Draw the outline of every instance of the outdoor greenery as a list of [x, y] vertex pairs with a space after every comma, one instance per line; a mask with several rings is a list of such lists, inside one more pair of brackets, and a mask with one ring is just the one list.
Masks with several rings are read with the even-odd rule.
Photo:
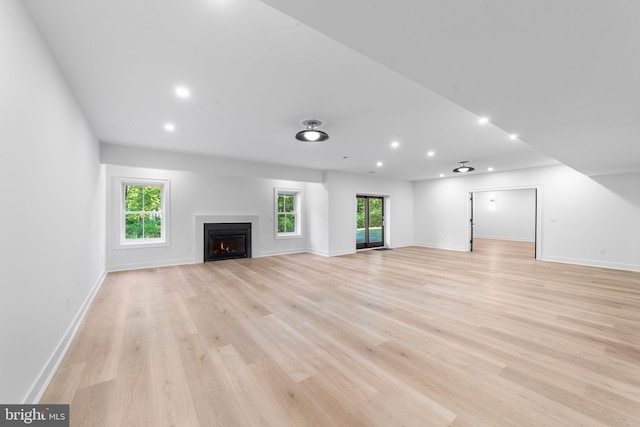
[[155, 186], [126, 185], [124, 193], [125, 213], [125, 239], [154, 239], [161, 238], [162, 222], [161, 211], [162, 207], [161, 192], [161, 186]]
[[369, 220], [368, 224], [369, 228], [369, 242], [377, 242], [382, 241], [382, 222], [383, 200], [379, 198], [357, 197], [357, 223], [356, 242], [361, 243], [365, 242], [365, 230], [367, 226], [366, 218], [367, 212], [367, 208], [366, 204], [368, 203], [368, 208]]
[[278, 223], [278, 233], [295, 233], [296, 229], [295, 194], [287, 194], [283, 193], [278, 195], [277, 203], [278, 209], [277, 219]]
[[357, 228], [364, 228], [366, 225], [366, 221], [365, 217], [366, 213], [365, 204], [368, 200], [369, 204], [369, 227], [382, 227], [382, 199], [358, 197], [357, 200]]

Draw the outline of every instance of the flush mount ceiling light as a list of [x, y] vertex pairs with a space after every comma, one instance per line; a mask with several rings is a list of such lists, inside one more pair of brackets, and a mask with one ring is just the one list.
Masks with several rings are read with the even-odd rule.
[[325, 141], [329, 139], [328, 134], [324, 132], [317, 129], [318, 126], [322, 125], [322, 121], [311, 119], [302, 122], [303, 125], [308, 128], [304, 130], [299, 132], [295, 136], [297, 140], [305, 142], [316, 142]]
[[458, 168], [453, 169], [453, 172], [458, 173], [463, 173], [470, 172], [475, 170], [474, 168], [466, 165], [466, 163], [469, 163], [469, 161], [460, 161], [460, 166], [456, 167]]

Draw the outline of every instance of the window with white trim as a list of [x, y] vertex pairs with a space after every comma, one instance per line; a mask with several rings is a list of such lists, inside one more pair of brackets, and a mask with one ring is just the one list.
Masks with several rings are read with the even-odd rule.
[[276, 237], [280, 238], [293, 237], [297, 237], [301, 236], [301, 208], [302, 190], [280, 189], [275, 189], [275, 213], [276, 219], [275, 223], [276, 229]]
[[168, 181], [159, 180], [135, 179], [119, 178], [119, 210], [120, 224], [119, 231], [121, 247], [136, 245], [164, 245], [168, 243], [168, 195], [169, 185]]

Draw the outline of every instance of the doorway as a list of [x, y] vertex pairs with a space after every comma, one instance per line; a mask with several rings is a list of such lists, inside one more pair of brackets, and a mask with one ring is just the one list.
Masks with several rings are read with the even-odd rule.
[[384, 197], [357, 195], [356, 230], [356, 249], [360, 249], [380, 247], [384, 246]]
[[470, 192], [470, 231], [469, 250], [473, 252], [481, 248], [497, 250], [502, 246], [509, 251], [515, 251], [524, 254], [528, 257], [537, 258], [537, 209], [537, 188], [520, 188], [516, 189], [486, 190]]

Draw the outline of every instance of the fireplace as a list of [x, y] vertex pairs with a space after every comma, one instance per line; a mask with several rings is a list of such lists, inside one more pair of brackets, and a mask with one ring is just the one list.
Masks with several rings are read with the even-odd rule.
[[204, 262], [240, 258], [251, 258], [251, 223], [204, 223]]

